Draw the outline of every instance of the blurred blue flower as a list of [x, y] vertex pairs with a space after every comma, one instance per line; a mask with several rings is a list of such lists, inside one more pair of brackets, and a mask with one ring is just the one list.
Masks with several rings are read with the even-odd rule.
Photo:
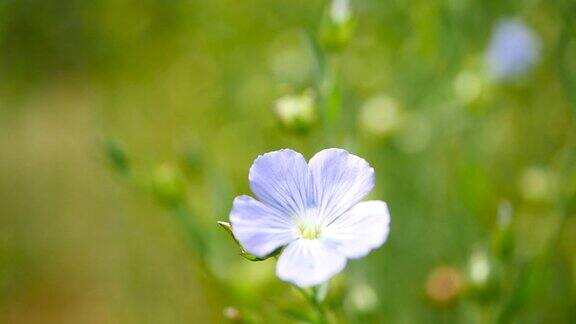
[[540, 56], [540, 41], [537, 35], [527, 26], [522, 21], [515, 19], [509, 18], [499, 21], [494, 30], [486, 55], [488, 70], [492, 78], [498, 81], [505, 81], [510, 80], [522, 75], [530, 70], [537, 62]]
[[390, 219], [387, 204], [382, 201], [370, 201], [360, 202], [374, 187], [374, 171], [366, 161], [341, 149], [326, 149], [316, 154], [308, 163], [300, 153], [287, 149], [260, 155], [254, 162], [249, 173], [250, 186], [257, 199], [243, 195], [234, 200], [230, 218], [233, 234], [247, 252], [259, 257], [264, 257], [285, 246], [279, 257], [276, 272], [280, 279], [302, 287], [317, 285], [326, 281], [344, 268], [348, 258], [361, 258], [384, 243], [388, 237]]

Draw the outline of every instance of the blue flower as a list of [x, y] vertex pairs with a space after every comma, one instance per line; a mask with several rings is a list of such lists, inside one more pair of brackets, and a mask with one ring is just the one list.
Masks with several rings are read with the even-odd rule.
[[509, 18], [501, 21], [497, 24], [492, 36], [489, 47], [486, 54], [486, 59], [488, 67], [488, 71], [493, 78], [498, 81], [505, 81], [513, 79], [529, 71], [535, 64], [539, 58], [540, 43], [538, 38], [531, 29], [519, 20]]
[[260, 155], [254, 162], [249, 173], [250, 186], [256, 198], [241, 196], [235, 198], [230, 216], [233, 234], [247, 252], [259, 257], [266, 257], [279, 248], [284, 247], [279, 257], [276, 272], [279, 278], [301, 287], [313, 286], [324, 282], [344, 269], [347, 259], [361, 258], [384, 243], [388, 237], [390, 219], [387, 204], [377, 200], [360, 202], [374, 187], [374, 171], [365, 160], [342, 149], [326, 149], [316, 154], [308, 163], [300, 153], [286, 149]]

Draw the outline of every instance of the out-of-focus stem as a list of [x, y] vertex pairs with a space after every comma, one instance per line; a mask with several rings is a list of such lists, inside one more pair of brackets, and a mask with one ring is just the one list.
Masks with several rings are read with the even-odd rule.
[[314, 287], [309, 290], [304, 289], [299, 287], [297, 288], [303, 295], [313, 308], [315, 310], [317, 319], [317, 323], [322, 324], [328, 324], [326, 313], [321, 301], [317, 296], [317, 291], [318, 287]]

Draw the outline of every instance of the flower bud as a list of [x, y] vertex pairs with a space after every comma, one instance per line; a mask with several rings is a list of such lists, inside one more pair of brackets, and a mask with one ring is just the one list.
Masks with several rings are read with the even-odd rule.
[[554, 194], [554, 190], [555, 180], [553, 175], [548, 169], [537, 167], [529, 167], [531, 168], [524, 169], [518, 181], [519, 190], [523, 198], [529, 201], [536, 202], [543, 202], [551, 200]]
[[459, 73], [456, 77], [453, 84], [454, 90], [455, 95], [458, 100], [464, 104], [470, 104], [478, 100], [482, 95], [485, 90], [486, 86], [485, 79], [482, 75], [476, 72], [470, 70], [466, 70]]
[[482, 302], [485, 302], [495, 298], [499, 291], [498, 272], [496, 264], [489, 256], [485, 250], [475, 250], [469, 260], [467, 277], [468, 281], [468, 291], [471, 296]]
[[153, 175], [152, 184], [154, 194], [161, 203], [168, 205], [176, 205], [184, 199], [185, 191], [185, 184], [182, 176], [177, 168], [170, 164], [165, 163], [157, 167]]
[[374, 311], [378, 306], [378, 298], [373, 288], [364, 282], [361, 282], [352, 286], [346, 301], [348, 306], [349, 306], [354, 310], [359, 313], [369, 313]]
[[347, 45], [352, 35], [354, 28], [354, 21], [350, 5], [349, 0], [332, 0], [329, 6], [320, 28], [320, 39], [325, 48], [332, 50], [339, 50]]
[[385, 95], [378, 95], [368, 100], [361, 108], [359, 119], [360, 128], [365, 134], [380, 138], [384, 138], [389, 136], [401, 127], [404, 117], [397, 101], [394, 99]]
[[441, 266], [434, 269], [429, 275], [426, 282], [426, 294], [430, 301], [439, 306], [446, 306], [453, 303], [459, 296], [462, 290], [462, 276], [459, 269], [449, 266]]
[[115, 140], [108, 140], [105, 144], [105, 152], [109, 161], [114, 170], [120, 173], [124, 174], [129, 172], [130, 166], [130, 162], [126, 153], [124, 149], [120, 143]]
[[316, 106], [314, 93], [310, 90], [306, 90], [301, 95], [287, 95], [280, 98], [275, 102], [274, 109], [275, 114], [282, 125], [288, 129], [300, 131], [304, 131], [310, 128], [310, 126], [316, 121]]
[[201, 170], [202, 166], [202, 158], [201, 153], [198, 147], [194, 145], [189, 145], [185, 150], [182, 155], [181, 160], [182, 169], [186, 174], [190, 178], [199, 174]]

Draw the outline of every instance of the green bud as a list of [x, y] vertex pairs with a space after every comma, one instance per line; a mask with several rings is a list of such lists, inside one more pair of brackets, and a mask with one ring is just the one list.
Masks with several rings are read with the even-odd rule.
[[244, 250], [242, 246], [238, 240], [235, 237], [233, 233], [231, 224], [227, 222], [221, 221], [217, 221], [218, 225], [226, 231], [234, 241], [240, 249], [240, 255], [246, 259], [250, 261], [262, 261], [274, 256], [278, 255], [282, 249], [283, 248], [279, 248], [274, 251], [270, 254], [264, 257], [258, 257], [251, 254]]
[[345, 300], [346, 306], [355, 312], [365, 314], [374, 312], [377, 308], [379, 303], [377, 295], [373, 288], [365, 282], [359, 282], [351, 286], [349, 293], [347, 295]]
[[310, 90], [306, 90], [301, 95], [287, 95], [280, 98], [275, 102], [274, 110], [275, 114], [282, 125], [288, 129], [302, 131], [309, 129], [316, 119], [316, 102], [314, 93]]
[[465, 104], [469, 104], [473, 103], [478, 100], [486, 89], [486, 79], [479, 73], [472, 70], [464, 70], [457, 75], [454, 81], [453, 87], [456, 98], [461, 102]]
[[349, 0], [332, 0], [329, 6], [328, 6], [320, 27], [320, 39], [322, 44], [326, 49], [333, 50], [339, 50], [343, 48], [348, 44], [353, 32], [355, 23], [350, 6]]
[[359, 128], [367, 135], [377, 138], [384, 138], [388, 137], [400, 129], [404, 122], [404, 114], [399, 104], [395, 99], [385, 95], [377, 95], [366, 101], [366, 103], [361, 107], [359, 119]]
[[129, 172], [130, 166], [130, 162], [126, 153], [122, 146], [118, 141], [114, 140], [108, 140], [105, 144], [105, 152], [108, 159], [111, 165], [114, 169], [116, 171], [123, 174]]
[[164, 163], [157, 168], [153, 174], [152, 185], [154, 194], [161, 203], [168, 205], [177, 205], [184, 200], [185, 192], [185, 184], [182, 176], [178, 169], [172, 165], [167, 163]]
[[187, 147], [183, 153], [181, 159], [182, 170], [190, 179], [197, 176], [200, 172], [202, 167], [202, 157], [199, 149], [195, 146], [191, 145], [192, 146]]
[[519, 190], [523, 198], [528, 201], [537, 202], [545, 202], [550, 201], [554, 197], [555, 181], [555, 177], [553, 173], [547, 169], [542, 167], [530, 167], [523, 170], [518, 181]]

